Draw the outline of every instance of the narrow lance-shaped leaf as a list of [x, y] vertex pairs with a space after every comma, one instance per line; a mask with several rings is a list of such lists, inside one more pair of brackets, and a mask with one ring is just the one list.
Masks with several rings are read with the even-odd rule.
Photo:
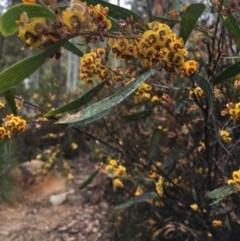
[[[83, 126], [91, 123], [96, 121], [100, 119], [106, 115], [112, 110], [110, 109], [109, 109], [98, 113], [98, 114], [95, 115], [85, 119], [80, 122], [82, 123], [78, 123], [78, 126]], [[66, 119], [71, 120], [75, 119], [79, 117], [79, 112], [77, 113], [67, 117]], [[71, 124], [70, 127], [74, 127], [76, 126], [75, 124]]]
[[62, 113], [69, 111], [75, 110], [75, 109], [80, 107], [86, 104], [95, 96], [101, 91], [104, 86], [106, 82], [106, 80], [95, 87], [79, 98], [78, 99], [68, 103], [67, 104], [60, 107], [56, 109], [45, 114], [46, 117], [51, 116]]
[[207, 193], [205, 196], [206, 198], [211, 199], [215, 199], [211, 205], [217, 204], [218, 203], [223, 200], [226, 196], [228, 196], [232, 194], [238, 190], [238, 184], [234, 184], [230, 185], [226, 185], [218, 188], [212, 191]]
[[[160, 66], [158, 66], [154, 68], [143, 74], [127, 85], [123, 87], [123, 88], [112, 95], [88, 107], [82, 110], [76, 114], [78, 116], [75, 118], [70, 118], [72, 119], [66, 118], [61, 119], [56, 123], [61, 124], [71, 124], [71, 126], [78, 126], [82, 125], [85, 120], [87, 119], [89, 124], [90, 122], [91, 124], [91, 119], [95, 116], [100, 118], [100, 113], [105, 113], [103, 112], [108, 111], [115, 106], [121, 102], [137, 89], [140, 85], [144, 83], [147, 79], [153, 75], [159, 70]], [[97, 118], [93, 119], [96, 120]]]
[[4, 153], [3, 155], [4, 159], [3, 163], [2, 170], [0, 170], [0, 175], [2, 175], [8, 168], [10, 164], [10, 147], [9, 140], [7, 139], [3, 141], [4, 143], [3, 142], [4, 148]]
[[154, 110], [150, 109], [148, 110], [136, 113], [131, 115], [125, 115], [120, 117], [122, 118], [129, 121], [135, 121], [140, 119], [144, 119], [151, 115], [153, 111]]
[[149, 20], [149, 22], [152, 22], [153, 20], [152, 14], [152, 10], [150, 2], [150, 0], [146, 0], [147, 9], [147, 13]]
[[193, 77], [192, 76], [194, 82], [198, 84], [201, 88], [203, 90], [208, 102], [208, 109], [209, 107], [208, 114], [208, 118], [213, 108], [214, 102], [214, 95], [212, 87], [207, 79], [203, 77], [204, 76], [198, 74], [194, 74]]
[[157, 194], [154, 192], [146, 192], [139, 196], [134, 197], [129, 200], [123, 204], [119, 205], [114, 208], [116, 210], [125, 209], [129, 207], [135, 203], [147, 202], [145, 201], [150, 200], [151, 200], [155, 198], [156, 196], [157, 198]]
[[17, 115], [17, 111], [16, 104], [14, 98], [14, 96], [10, 90], [9, 90], [5, 92], [4, 95], [7, 102], [11, 110], [14, 115]]
[[156, 128], [153, 132], [150, 143], [150, 147], [148, 153], [148, 158], [151, 159], [156, 159], [157, 157], [158, 145], [160, 140], [161, 134], [161, 130], [157, 129]]
[[99, 171], [99, 169], [97, 170], [93, 173], [81, 184], [79, 188], [80, 190], [85, 188], [86, 187], [90, 184], [91, 184], [93, 180], [94, 180], [97, 175]]
[[10, 8], [1, 16], [0, 21], [0, 31], [2, 32], [3, 36], [8, 36], [13, 34], [17, 31], [19, 27], [16, 23], [16, 21], [20, 19], [20, 15], [24, 12], [26, 12], [29, 18], [33, 18], [40, 17], [52, 20], [56, 19], [55, 18], [55, 13], [51, 12], [49, 8], [46, 8], [40, 5], [34, 4], [18, 4]]
[[63, 46], [64, 48], [76, 55], [80, 57], [84, 56], [83, 55], [83, 51], [82, 53], [79, 48], [76, 47], [73, 43], [68, 40]]
[[218, 84], [230, 78], [231, 78], [240, 73], [240, 61], [237, 62], [232, 65], [228, 67], [219, 74], [214, 80], [214, 85]]
[[214, 93], [212, 87], [207, 79], [206, 79], [202, 76], [198, 74], [193, 75], [193, 79], [203, 90], [205, 94], [206, 98], [208, 102], [208, 117], [207, 122], [208, 122], [210, 118], [209, 119], [210, 115], [211, 115], [214, 128], [216, 136], [216, 138], [221, 147], [231, 156], [232, 155], [225, 147], [221, 137], [220, 138], [219, 129], [220, 129], [219, 126], [218, 121], [216, 117], [217, 116], [216, 111], [216, 109], [214, 103]]
[[45, 50], [41, 52], [41, 53], [25, 59], [13, 65], [7, 69], [0, 73], [0, 94], [5, 92], [10, 89], [16, 86], [33, 73], [51, 56], [56, 53], [56, 51], [68, 40], [64, 39], [49, 47]]
[[174, 107], [174, 111], [178, 114], [182, 113], [181, 112], [181, 108], [186, 104], [190, 102], [193, 102], [193, 100], [186, 96], [183, 97], [177, 100], [175, 105]]
[[205, 5], [201, 3], [192, 3], [192, 4], [188, 6], [181, 19], [180, 26], [180, 31], [179, 35], [183, 40], [185, 44], [195, 26], [196, 22], [203, 12], [205, 8]]

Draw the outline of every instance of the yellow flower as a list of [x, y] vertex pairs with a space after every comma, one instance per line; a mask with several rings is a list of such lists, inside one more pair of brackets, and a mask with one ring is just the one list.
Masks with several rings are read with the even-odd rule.
[[113, 180], [113, 183], [114, 187], [119, 188], [123, 188], [124, 186], [124, 185], [120, 179], [118, 178], [117, 178]]
[[73, 144], [72, 142], [70, 146], [72, 150], [76, 150], [78, 147], [78, 146], [74, 141]]
[[198, 64], [197, 62], [193, 60], [188, 60], [190, 61], [184, 62], [184, 63], [182, 67], [182, 68], [179, 69], [180, 74], [185, 77], [187, 77], [195, 73], [199, 72], [198, 69]]
[[73, 180], [74, 178], [75, 177], [71, 174], [73, 173], [68, 173], [67, 178], [67, 180]]
[[190, 207], [192, 210], [197, 211], [198, 210], [198, 206], [195, 202], [194, 204], [191, 204]]
[[4, 127], [0, 127], [0, 140], [9, 139], [11, 138], [11, 132]]
[[240, 170], [236, 171], [234, 171], [232, 175], [234, 181], [240, 183]]
[[117, 167], [118, 166], [118, 162], [114, 159], [110, 159], [109, 161], [109, 165], [114, 166], [112, 167]]
[[143, 192], [142, 188], [138, 186], [136, 191], [135, 192], [135, 196], [140, 196]]
[[159, 177], [158, 183], [157, 181], [156, 184], [156, 190], [157, 194], [161, 197], [163, 196], [163, 177]]
[[232, 139], [230, 136], [230, 135], [229, 131], [224, 130], [220, 130], [220, 135], [223, 140], [225, 143], [229, 143]]
[[212, 226], [215, 227], [221, 227], [222, 225], [222, 221], [220, 220], [213, 220], [212, 222]]

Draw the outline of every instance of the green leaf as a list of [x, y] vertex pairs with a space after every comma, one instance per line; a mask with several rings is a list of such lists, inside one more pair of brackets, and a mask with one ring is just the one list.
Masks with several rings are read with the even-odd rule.
[[239, 61], [235, 63], [230, 66], [221, 72], [214, 80], [214, 85], [218, 84], [226, 80], [235, 76], [240, 73], [240, 61]]
[[203, 90], [205, 95], [207, 99], [209, 108], [208, 115], [209, 116], [213, 108], [214, 102], [214, 93], [211, 85], [208, 80], [201, 75], [197, 74], [194, 74], [192, 78], [194, 82], [198, 84], [201, 89]]
[[134, 201], [130, 200], [122, 204], [115, 207], [113, 208], [116, 210], [125, 209], [133, 205], [134, 203]]
[[131, 94], [150, 77], [156, 73], [159, 70], [160, 66], [158, 66], [154, 68], [143, 74], [127, 85], [123, 87], [123, 88], [112, 95], [92, 105], [87, 107], [79, 112], [78, 112], [74, 118], [65, 118], [61, 119], [56, 123], [59, 124], [67, 124], [71, 123], [71, 126], [78, 126], [86, 124], [85, 122], [90, 123], [102, 117], [104, 113], [106, 113], [121, 102]]
[[161, 130], [157, 129], [156, 128], [153, 132], [150, 143], [150, 147], [148, 151], [148, 157], [150, 160], [158, 158], [157, 157], [159, 148], [158, 147], [158, 146], [160, 139], [162, 133]]
[[57, 50], [61, 48], [61, 46], [68, 40], [64, 39], [49, 47], [45, 50], [38, 54], [18, 62], [7, 69], [0, 73], [0, 94], [1, 94], [12, 88], [16, 86], [33, 73], [45, 62], [46, 62], [49, 57], [55, 54]]
[[[202, 76], [198, 74], [194, 74], [193, 77], [193, 81], [195, 81], [203, 90], [205, 94], [206, 98], [208, 102], [208, 117], [207, 122], [208, 122], [210, 118], [210, 114], [212, 118], [211, 122], [213, 123], [214, 129], [216, 136], [217, 141], [224, 150], [231, 156], [233, 155], [227, 150], [227, 149], [224, 145], [224, 144], [221, 137], [219, 133], [219, 125], [218, 121], [216, 117], [217, 116], [216, 112], [216, 108], [214, 108], [214, 93], [211, 85], [207, 79], [206, 79]], [[214, 114], [211, 115], [211, 112], [212, 113]]]
[[154, 21], [159, 21], [173, 25], [178, 24], [176, 23], [180, 23], [180, 20], [176, 19], [170, 19], [165, 17], [154, 15], [152, 17]]
[[125, 115], [120, 117], [122, 118], [129, 121], [135, 121], [140, 119], [144, 119], [151, 115], [153, 111], [154, 110], [150, 109], [148, 110], [136, 113], [131, 115]]
[[7, 102], [12, 112], [16, 117], [17, 114], [17, 110], [14, 98], [14, 96], [10, 90], [9, 90], [5, 92], [4, 95]]
[[212, 199], [216, 199], [210, 204], [213, 205], [218, 204], [220, 202], [227, 196], [231, 195], [232, 194], [238, 190], [238, 184], [234, 184], [230, 185], [226, 185], [218, 188], [212, 191], [207, 193], [205, 196], [205, 198]]
[[82, 53], [79, 48], [76, 47], [73, 43], [68, 40], [63, 46], [64, 48], [76, 55], [80, 57], [84, 56], [83, 55], [83, 51]]
[[146, 0], [147, 10], [147, 14], [149, 19], [149, 23], [150, 22], [154, 21], [152, 20], [153, 18], [152, 14], [152, 10], [150, 2], [150, 0]]
[[123, 204], [119, 205], [114, 208], [116, 210], [125, 209], [131, 206], [135, 203], [138, 203], [145, 202], [150, 199], [152, 200], [153, 199], [158, 196], [157, 195], [155, 192], [147, 192], [139, 196], [134, 197], [129, 200]]
[[4, 160], [2, 168], [0, 175], [1, 176], [8, 168], [10, 164], [10, 144], [8, 139], [7, 139], [3, 141], [4, 150], [3, 152]]
[[163, 163], [160, 168], [160, 169], [165, 170], [168, 168], [168, 169], [172, 169], [174, 165], [176, 165], [179, 160], [185, 157], [191, 153], [193, 152], [193, 150], [198, 146], [196, 145], [193, 146], [189, 148], [184, 147], [186, 146], [181, 146], [176, 148], [172, 150], [169, 156], [165, 158]]
[[[80, 122], [76, 125], [75, 124], [71, 124], [70, 127], [83, 126], [91, 123], [96, 121], [100, 119], [110, 112], [111, 110], [112, 109], [107, 109], [109, 110], [102, 111], [95, 115], [91, 116], [88, 118], [86, 118]], [[58, 123], [58, 122], [55, 124], [67, 124], [71, 122], [73, 122], [81, 116], [81, 112], [82, 111], [78, 112], [65, 118], [64, 117], [65, 123]]]
[[80, 185], [79, 190], [83, 189], [88, 186], [88, 185], [92, 183], [92, 182], [95, 178], [97, 175], [99, 171], [99, 169], [97, 170], [93, 173]]
[[191, 4], [190, 4], [184, 13], [181, 19], [180, 26], [180, 31], [179, 35], [183, 40], [185, 44], [195, 26], [196, 22], [203, 12], [205, 8], [205, 5], [201, 3], [193, 3]]
[[19, 27], [16, 23], [16, 21], [20, 19], [20, 15], [24, 12], [26, 12], [29, 18], [32, 19], [30, 18], [40, 17], [52, 20], [56, 19], [55, 18], [55, 14], [49, 9], [37, 4], [17, 4], [10, 8], [1, 16], [0, 21], [0, 31], [2, 32], [3, 36], [8, 36], [13, 34], [17, 31]]
[[234, 16], [231, 14], [227, 14], [227, 16], [221, 16], [222, 18], [223, 23], [226, 28], [237, 38], [236, 44], [237, 44], [238, 49], [240, 49], [240, 28], [238, 23]]
[[144, 193], [141, 195], [134, 197], [133, 200], [134, 202], [138, 202], [139, 203], [144, 202], [150, 199], [152, 200], [153, 199], [156, 197], [157, 197], [157, 196], [156, 192], [148, 192]]
[[176, 101], [174, 108], [174, 111], [178, 114], [182, 113], [181, 112], [181, 108], [186, 104], [190, 102], [194, 103], [192, 102], [195, 102], [191, 99], [188, 98], [190, 97], [185, 96], [183, 97], [182, 97]]
[[107, 81], [104, 81], [95, 87], [79, 98], [78, 99], [68, 103], [67, 104], [60, 107], [56, 109], [45, 114], [47, 117], [62, 113], [69, 111], [75, 110], [75, 109], [80, 107], [86, 104], [95, 96], [101, 91]]

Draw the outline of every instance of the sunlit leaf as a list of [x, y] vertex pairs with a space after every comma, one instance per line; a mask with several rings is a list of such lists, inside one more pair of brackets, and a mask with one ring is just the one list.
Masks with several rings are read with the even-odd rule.
[[135, 121], [140, 119], [144, 119], [151, 115], [153, 111], [154, 110], [150, 109], [148, 110], [136, 113], [131, 115], [126, 115], [120, 117], [126, 120], [133, 121]]
[[79, 126], [85, 124], [86, 119], [88, 124], [92, 122], [102, 117], [102, 115], [121, 102], [131, 94], [150, 77], [156, 73], [159, 70], [160, 66], [158, 66], [154, 68], [143, 74], [127, 85], [123, 87], [123, 88], [112, 95], [80, 111], [79, 111], [77, 116], [71, 119], [67, 118], [60, 119], [57, 123], [60, 124], [71, 124], [71, 126]]
[[195, 26], [196, 22], [203, 12], [205, 8], [205, 5], [202, 3], [193, 3], [189, 5], [185, 11], [181, 19], [180, 26], [180, 31], [179, 35], [183, 40], [185, 44]]
[[26, 78], [28, 77], [38, 69], [41, 65], [47, 61], [49, 57], [55, 54], [58, 49], [68, 40], [64, 39], [47, 48], [47, 49], [38, 54], [28, 58], [22, 60], [0, 73], [0, 94], [1, 94], [12, 88], [16, 86], [20, 83]]
[[37, 4], [18, 4], [11, 7], [1, 16], [0, 21], [0, 31], [2, 32], [3, 36], [8, 36], [13, 34], [17, 31], [19, 27], [16, 23], [17, 22], [15, 21], [20, 19], [20, 15], [24, 12], [26, 12], [29, 18], [32, 19], [30, 18], [40, 17], [52, 20], [56, 19], [55, 18], [55, 14], [49, 9]]
[[5, 98], [11, 110], [14, 115], [17, 115], [17, 111], [16, 104], [14, 98], [14, 96], [10, 90], [9, 90], [5, 92], [4, 95]]
[[214, 85], [218, 84], [226, 80], [235, 76], [240, 73], [240, 61], [237, 62], [228, 67], [224, 70], [217, 76], [216, 77], [214, 80]]
[[93, 180], [94, 180], [97, 175], [99, 171], [99, 169], [97, 170], [93, 173], [81, 184], [79, 188], [80, 190], [85, 188], [90, 184], [91, 184]]
[[79, 98], [78, 99], [68, 103], [67, 104], [60, 107], [45, 114], [45, 116], [51, 116], [62, 113], [69, 111], [75, 110], [75, 109], [80, 107], [86, 104], [95, 96], [100, 92], [105, 85], [106, 81], [104, 81], [95, 87]]

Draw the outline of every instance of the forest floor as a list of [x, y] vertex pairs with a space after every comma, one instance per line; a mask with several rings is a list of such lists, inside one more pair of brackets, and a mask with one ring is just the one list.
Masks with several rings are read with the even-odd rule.
[[[48, 179], [44, 186], [40, 186], [35, 183], [35, 188], [17, 185], [16, 190], [16, 200], [11, 204], [0, 204], [0, 240], [9, 241], [89, 241], [112, 241], [112, 235], [108, 225], [107, 218], [110, 206], [103, 198], [105, 177], [100, 173], [92, 183], [86, 188], [81, 191], [79, 189], [80, 184], [88, 178], [96, 169], [95, 165], [91, 162], [89, 157], [85, 157], [69, 162], [75, 176], [74, 183], [69, 184], [63, 179], [59, 179], [59, 176], [55, 177], [52, 175], [51, 180]], [[57, 194], [69, 191], [74, 193], [69, 194], [64, 202], [59, 205], [53, 205], [50, 201], [49, 197], [53, 194]]]

